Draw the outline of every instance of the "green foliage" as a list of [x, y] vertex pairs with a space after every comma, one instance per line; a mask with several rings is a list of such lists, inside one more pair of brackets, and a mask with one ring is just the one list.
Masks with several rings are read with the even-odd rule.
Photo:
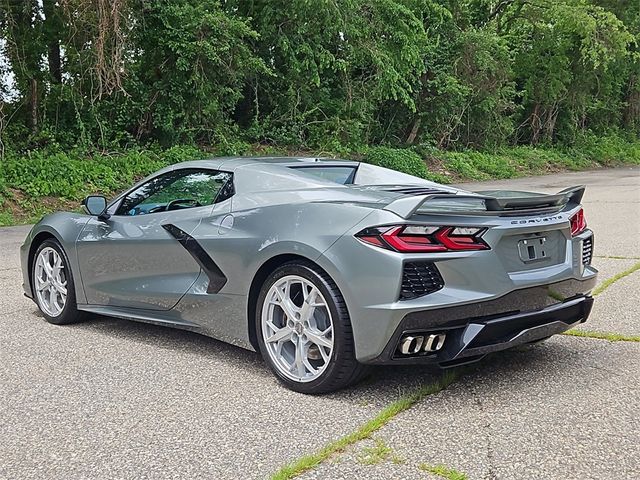
[[572, 143], [577, 135], [590, 129], [604, 130], [618, 124], [622, 110], [621, 105], [625, 98], [628, 75], [621, 75], [622, 65], [630, 59], [634, 45], [634, 36], [615, 14], [591, 2], [559, 1], [540, 1], [525, 3], [516, 2], [504, 12], [502, 27], [511, 35], [511, 46], [516, 55], [514, 64], [518, 82], [522, 84], [523, 128], [518, 134], [518, 138], [534, 144], [544, 141], [548, 143], [560, 139], [565, 143]]
[[242, 88], [247, 79], [266, 70], [265, 63], [252, 52], [251, 42], [258, 38], [258, 33], [251, 29], [247, 20], [226, 14], [216, 0], [189, 0], [177, 2], [151, 2], [144, 16], [144, 28], [135, 30], [137, 44], [147, 47], [134, 66], [133, 74], [125, 84], [125, 88], [140, 94], [129, 100], [138, 120], [137, 133], [157, 139], [164, 145], [171, 145], [184, 140], [199, 140], [208, 142], [224, 136], [228, 128], [229, 116], [242, 96]]
[[275, 154], [312, 150], [320, 155], [348, 156], [355, 153], [372, 163], [441, 182], [464, 179], [509, 178], [522, 175], [622, 164], [640, 164], [640, 3], [636, 0], [340, 0], [219, 1], [215, 0], [64, 0], [0, 0], [0, 210], [3, 222], [11, 221], [21, 209], [36, 214], [56, 207], [38, 200], [44, 197], [75, 200], [92, 190], [110, 194], [162, 165], [200, 156], [198, 148], [179, 146], [186, 144], [199, 145], [220, 155]]
[[612, 165], [617, 165], [621, 163], [640, 165], [640, 142], [623, 138], [617, 135], [598, 136], [591, 134], [583, 136], [578, 140], [573, 148], [567, 149], [571, 154], [577, 158], [583, 156], [587, 160], [607, 166]]
[[424, 69], [422, 53], [427, 41], [422, 19], [416, 3], [393, 0], [348, 0], [337, 2], [326, 0], [311, 2], [304, 0], [280, 0], [272, 2], [228, 2], [229, 9], [251, 20], [251, 24], [260, 36], [254, 44], [259, 55], [271, 67], [271, 74], [257, 78], [248, 85], [251, 96], [240, 103], [237, 114], [239, 124], [250, 125], [252, 136], [261, 141], [314, 146], [325, 148], [339, 144], [367, 143], [369, 131], [378, 106], [386, 102], [396, 103], [414, 109], [413, 91]]
[[386, 147], [373, 147], [369, 148], [364, 159], [368, 163], [398, 171], [421, 178], [448, 183], [448, 179], [441, 175], [429, 171], [424, 161], [419, 155], [412, 151], [407, 149], [397, 149]]
[[[123, 153], [105, 154], [90, 153], [77, 149], [65, 153], [55, 149], [41, 150], [24, 154], [8, 153], [0, 163], [0, 225], [33, 221], [49, 211], [77, 208], [79, 201], [88, 193], [101, 193], [108, 196], [128, 187], [137, 180], [167, 165], [189, 160], [204, 158], [211, 155], [191, 146], [177, 146], [165, 150], [155, 147], [147, 149], [132, 149]], [[525, 146], [501, 147], [492, 151], [467, 150], [458, 152], [444, 151], [425, 145], [411, 149], [399, 149], [388, 147], [372, 147], [358, 151], [353, 150], [304, 152], [311, 156], [359, 157], [364, 161], [442, 183], [454, 181], [508, 178], [552, 172], [628, 164], [640, 165], [640, 141], [633, 142], [619, 136], [598, 137], [592, 135], [582, 137], [578, 145], [565, 149]], [[221, 143], [214, 154], [286, 155], [294, 152], [236, 141]]]
[[[450, 150], [495, 149], [509, 145], [579, 146], [584, 136], [606, 136], [614, 132], [637, 140], [640, 130], [640, 3], [632, 0], [511, 0], [507, 1], [395, 0], [279, 0], [271, 1], [165, 0], [151, 1], [69, 0], [0, 0], [0, 56], [0, 133], [5, 149], [21, 152], [43, 148], [113, 150], [157, 144], [166, 147], [185, 143], [214, 144], [223, 152], [242, 153], [254, 142], [273, 148], [289, 147], [337, 152], [357, 151], [368, 145], [406, 146], [426, 144]], [[463, 159], [453, 162], [465, 170]]]
[[203, 153], [192, 147], [175, 147], [168, 150], [159, 152], [134, 150], [121, 154], [88, 158], [79, 151], [64, 153], [49, 153], [42, 151], [36, 152], [25, 157], [10, 156], [0, 163], [0, 185], [4, 185], [4, 189], [11, 188], [20, 190], [29, 197], [59, 197], [64, 199], [77, 200], [90, 193], [99, 192], [108, 195], [130, 186], [135, 181], [167, 165], [181, 161], [198, 158], [202, 158]]

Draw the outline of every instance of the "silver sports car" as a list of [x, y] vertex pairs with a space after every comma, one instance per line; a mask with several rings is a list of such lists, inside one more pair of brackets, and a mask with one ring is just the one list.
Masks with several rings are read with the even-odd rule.
[[103, 196], [88, 196], [83, 203], [86, 214], [58, 213], [47, 216], [34, 226], [21, 249], [25, 294], [34, 300], [49, 323], [64, 324], [76, 322], [88, 314], [98, 314], [188, 329], [261, 353], [277, 378], [290, 388], [305, 393], [329, 392], [357, 381], [369, 365], [431, 363], [444, 367], [475, 361], [492, 352], [544, 339], [587, 320], [593, 301], [589, 293], [595, 284], [597, 271], [590, 265], [594, 241], [580, 204], [584, 187], [569, 188], [554, 195], [504, 191], [467, 192], [364, 163], [314, 158], [218, 158], [169, 166], [145, 179], [108, 203]]

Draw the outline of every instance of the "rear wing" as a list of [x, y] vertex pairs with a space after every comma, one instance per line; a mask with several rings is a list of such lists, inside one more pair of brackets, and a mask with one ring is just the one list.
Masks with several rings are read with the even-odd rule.
[[552, 195], [527, 192], [495, 191], [488, 191], [471, 194], [448, 194], [408, 195], [393, 201], [384, 207], [384, 210], [390, 211], [406, 219], [416, 214], [492, 215], [520, 215], [530, 213], [543, 213], [559, 211], [569, 204], [579, 205], [584, 194], [585, 186], [574, 186]]

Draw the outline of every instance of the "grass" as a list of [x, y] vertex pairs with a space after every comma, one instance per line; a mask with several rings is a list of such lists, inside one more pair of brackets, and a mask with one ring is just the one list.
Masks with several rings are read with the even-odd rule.
[[435, 465], [430, 465], [423, 463], [418, 466], [419, 469], [433, 474], [445, 479], [450, 480], [468, 480], [467, 475], [463, 473], [447, 467], [441, 464]]
[[385, 444], [383, 440], [376, 438], [374, 440], [375, 445], [372, 447], [364, 447], [357, 456], [358, 462], [364, 465], [375, 465], [385, 461], [389, 460], [394, 464], [399, 464], [404, 463], [405, 460], [394, 454], [393, 449]]
[[638, 262], [628, 269], [621, 272], [606, 280], [599, 285], [593, 290], [592, 295], [595, 296], [599, 295], [617, 281], [631, 274], [640, 269], [640, 262]]
[[[619, 334], [614, 332], [602, 332], [572, 329], [562, 333], [565, 335], [588, 338], [607, 340], [613, 342], [623, 341], [626, 342], [640, 342], [640, 336]], [[623, 271], [604, 281], [593, 290], [592, 295], [595, 296], [599, 295], [617, 281], [631, 274], [640, 269], [640, 262], [638, 262], [628, 269]], [[619, 258], [626, 259], [626, 257], [606, 257], [609, 258]]]
[[605, 340], [612, 342], [640, 342], [640, 336], [628, 335], [610, 332], [602, 332], [583, 330], [572, 329], [565, 332], [564, 331], [564, 335]]
[[395, 401], [382, 410], [378, 415], [361, 426], [356, 430], [328, 444], [316, 452], [305, 456], [283, 467], [272, 476], [272, 480], [284, 480], [293, 478], [313, 469], [332, 456], [344, 451], [348, 447], [360, 441], [370, 438], [377, 431], [388, 423], [400, 413], [410, 408], [415, 404], [426, 397], [441, 391], [446, 388], [457, 379], [458, 375], [454, 370], [445, 373], [439, 381], [422, 386], [412, 393]]

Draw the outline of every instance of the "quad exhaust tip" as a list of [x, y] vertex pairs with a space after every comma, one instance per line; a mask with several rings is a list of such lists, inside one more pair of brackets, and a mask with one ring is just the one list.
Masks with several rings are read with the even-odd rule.
[[442, 333], [437, 334], [423, 335], [407, 335], [402, 338], [400, 344], [400, 352], [404, 355], [414, 355], [422, 352], [427, 353], [431, 353], [439, 351], [442, 348], [446, 338], [446, 334]]

